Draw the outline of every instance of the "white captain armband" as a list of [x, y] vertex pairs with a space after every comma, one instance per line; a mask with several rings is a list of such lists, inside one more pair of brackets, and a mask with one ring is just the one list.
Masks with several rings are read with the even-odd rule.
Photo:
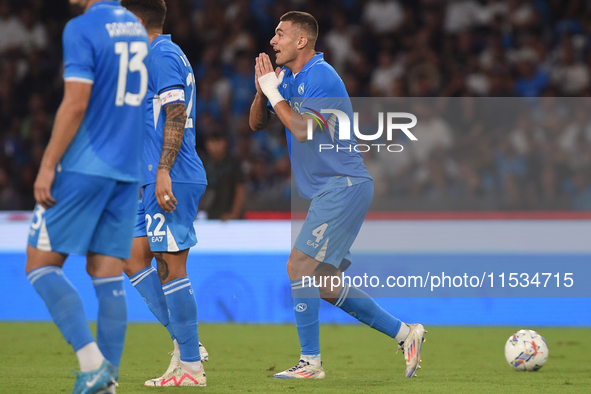
[[162, 106], [173, 103], [178, 102], [185, 102], [185, 93], [183, 89], [172, 89], [160, 94], [160, 97]]

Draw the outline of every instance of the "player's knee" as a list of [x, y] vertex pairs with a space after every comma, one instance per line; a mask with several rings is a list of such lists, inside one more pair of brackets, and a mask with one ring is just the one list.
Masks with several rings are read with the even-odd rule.
[[291, 260], [288, 260], [286, 267], [289, 277], [291, 278]]
[[122, 265], [122, 269], [125, 274], [129, 277], [133, 276], [135, 273], [139, 271], [139, 270], [136, 269], [131, 265], [129, 260], [125, 259]]
[[335, 291], [335, 289], [330, 289], [332, 288], [325, 286], [321, 286], [323, 287], [319, 287], [319, 291], [320, 295], [321, 298], [329, 302], [334, 302], [338, 296], [338, 292], [340, 291]]

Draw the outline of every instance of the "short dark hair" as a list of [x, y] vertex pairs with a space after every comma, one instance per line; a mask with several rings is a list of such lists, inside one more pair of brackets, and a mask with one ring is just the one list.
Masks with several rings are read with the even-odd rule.
[[148, 29], [157, 29], [162, 28], [166, 15], [167, 8], [164, 0], [121, 0], [122, 6], [129, 10], [142, 20], [147, 30]]
[[290, 11], [281, 16], [280, 21], [290, 22], [295, 25], [300, 29], [307, 33], [312, 42], [315, 43], [318, 37], [318, 23], [316, 19], [310, 14], [306, 12], [296, 11]]

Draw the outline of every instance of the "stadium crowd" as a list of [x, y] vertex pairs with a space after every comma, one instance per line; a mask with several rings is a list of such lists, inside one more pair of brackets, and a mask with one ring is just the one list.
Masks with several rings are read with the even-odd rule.
[[[197, 150], [205, 158], [207, 136], [225, 134], [230, 155], [240, 161], [246, 193], [246, 209], [290, 209], [290, 168], [285, 133], [277, 121], [265, 131], [251, 132], [247, 114], [254, 94], [254, 58], [260, 52], [272, 53], [269, 43], [280, 15], [295, 8], [310, 12], [319, 20], [320, 32], [317, 47], [342, 77], [351, 97], [446, 98], [433, 101], [418, 99], [412, 106], [422, 123], [415, 130], [420, 144], [401, 143], [406, 148], [401, 154], [366, 154], [366, 163], [376, 181], [376, 203], [383, 209], [591, 209], [591, 118], [589, 108], [591, 89], [591, 2], [580, 0], [329, 0], [325, 1], [221, 0], [167, 0], [168, 14], [165, 27], [191, 60], [197, 82]], [[71, 14], [67, 0], [0, 0], [0, 210], [32, 209], [34, 205], [32, 186], [62, 93], [61, 33]], [[517, 110], [492, 114], [491, 105], [499, 100], [491, 97], [508, 98], [501, 107]]]

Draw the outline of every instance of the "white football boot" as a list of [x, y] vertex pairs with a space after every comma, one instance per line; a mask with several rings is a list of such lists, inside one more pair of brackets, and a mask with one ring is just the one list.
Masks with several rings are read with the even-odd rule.
[[416, 370], [420, 368], [419, 362], [421, 361], [420, 356], [422, 344], [425, 340], [424, 335], [427, 332], [421, 324], [409, 324], [410, 332], [404, 341], [400, 343], [398, 349], [402, 349], [403, 354], [406, 362], [406, 367], [405, 376], [409, 378], [416, 377]]
[[206, 376], [202, 365], [200, 370], [194, 372], [186, 370], [182, 365], [158, 379], [151, 380], [146, 382], [145, 386], [158, 387], [190, 386], [197, 387], [206, 387]]
[[274, 378], [279, 379], [299, 379], [303, 378], [314, 379], [322, 379], [326, 376], [324, 370], [322, 366], [318, 367], [310, 365], [310, 363], [303, 360], [299, 360], [299, 363], [295, 366], [289, 369], [274, 375]]
[[[163, 375], [157, 378], [151, 379], [146, 381], [144, 385], [149, 387], [153, 387], [156, 385], [155, 383], [171, 373], [180, 366], [180, 350], [175, 350], [168, 353], [172, 355], [170, 363], [167, 369]], [[199, 341], [199, 349], [202, 362], [206, 362], [209, 360], [209, 356], [208, 352], [204, 346]]]

